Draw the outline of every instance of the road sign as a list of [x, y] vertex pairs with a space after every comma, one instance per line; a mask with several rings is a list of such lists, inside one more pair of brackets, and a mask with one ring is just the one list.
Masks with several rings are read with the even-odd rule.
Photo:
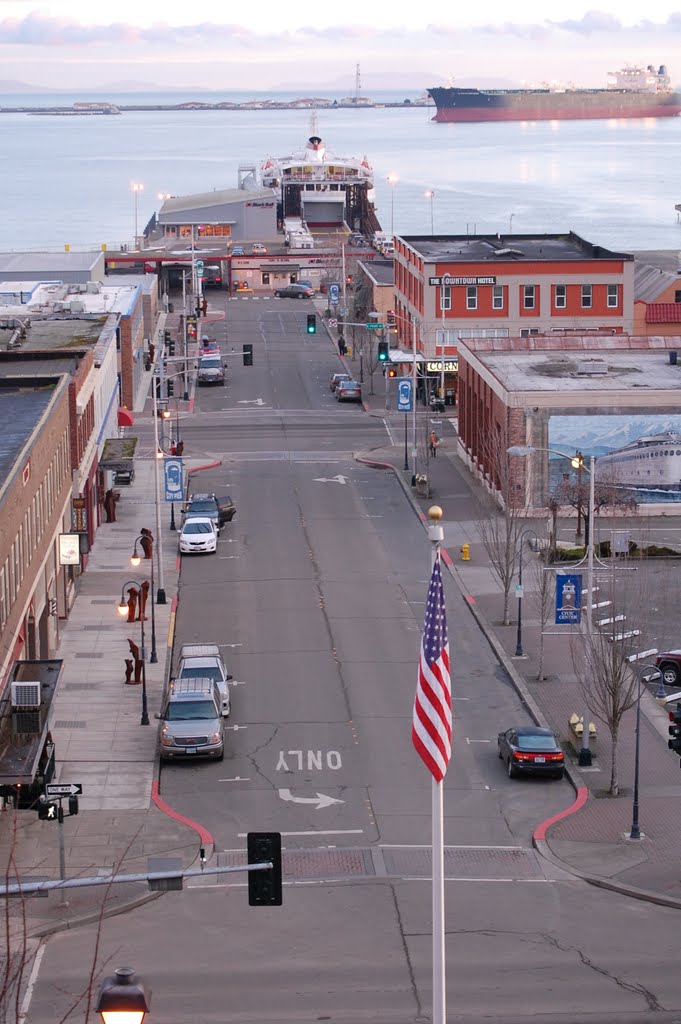
[[375, 322], [367, 322], [364, 326], [368, 329], [384, 329], [385, 324], [380, 322]]
[[340, 285], [337, 283], [333, 283], [328, 286], [329, 303], [332, 305], [338, 305], [340, 301]]
[[337, 318], [329, 318], [328, 322], [328, 326], [334, 328], [338, 325], [338, 321]]
[[182, 501], [184, 491], [183, 478], [183, 460], [178, 457], [165, 457], [164, 462], [165, 496], [166, 502]]
[[58, 784], [52, 783], [46, 785], [46, 797], [73, 796], [82, 794], [83, 790], [81, 784], [69, 783], [64, 783]]
[[397, 410], [400, 412], [411, 412], [413, 407], [412, 400], [412, 381], [409, 379], [403, 379], [398, 382], [397, 401]]
[[201, 276], [204, 271], [204, 260], [195, 260], [195, 267], [197, 275]]

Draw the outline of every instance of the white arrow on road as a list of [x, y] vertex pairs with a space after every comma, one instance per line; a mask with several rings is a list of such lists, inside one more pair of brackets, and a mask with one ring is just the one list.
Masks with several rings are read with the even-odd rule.
[[315, 804], [317, 810], [336, 804], [341, 804], [346, 802], [323, 794], [317, 793], [315, 797], [307, 798], [293, 796], [290, 789], [279, 789], [279, 795], [282, 800], [287, 801], [304, 804]]
[[238, 404], [249, 404], [253, 405], [262, 406], [266, 403], [264, 401], [262, 398], [258, 398], [254, 400], [239, 400]]
[[349, 482], [349, 478], [346, 477], [339, 473], [337, 476], [330, 478], [314, 478], [316, 482], [336, 482], [343, 485]]

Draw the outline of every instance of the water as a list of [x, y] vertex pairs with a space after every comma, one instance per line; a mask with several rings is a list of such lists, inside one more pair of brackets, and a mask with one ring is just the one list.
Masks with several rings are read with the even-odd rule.
[[[673, 206], [681, 200], [676, 157], [681, 139], [681, 119], [445, 125], [432, 124], [433, 108], [367, 109], [319, 110], [318, 129], [329, 148], [341, 155], [366, 155], [375, 168], [377, 210], [384, 229], [406, 234], [431, 233], [431, 220], [435, 233], [496, 232], [576, 232], [588, 240], [614, 249], [681, 248], [681, 229]], [[135, 231], [132, 181], [145, 185], [138, 195], [139, 231], [161, 204], [157, 193], [183, 194], [236, 187], [239, 164], [258, 164], [268, 155], [283, 155], [302, 145], [310, 133], [310, 111], [154, 111], [125, 113], [118, 117], [50, 117], [0, 113], [0, 150], [6, 155], [0, 204], [0, 249], [115, 246], [131, 240]], [[75, 100], [105, 100], [123, 103], [175, 103], [187, 100], [250, 99], [252, 94], [63, 95], [0, 95], [0, 106], [70, 105]], [[402, 101], [403, 93], [386, 93], [373, 99]], [[428, 188], [436, 192], [432, 202], [423, 195]], [[391, 189], [389, 173], [400, 179]]]

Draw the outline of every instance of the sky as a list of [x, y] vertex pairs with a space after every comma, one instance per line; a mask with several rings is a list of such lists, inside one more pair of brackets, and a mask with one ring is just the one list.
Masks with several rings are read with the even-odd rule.
[[654, 0], [646, 5], [626, 0], [595, 0], [591, 3], [537, 0], [486, 0], [485, 4], [462, 4], [447, 0], [429, 0], [428, 4], [375, 0], [370, 3], [297, 3], [269, 0], [245, 3], [205, 0], [200, 4], [155, 0], [116, 0], [115, 4], [81, 0], [0, 0], [0, 93], [8, 83], [24, 83], [35, 88], [95, 90], [102, 86], [251, 91], [300, 88], [307, 94], [337, 88], [342, 96], [355, 92], [355, 66], [360, 64], [363, 94], [370, 96], [372, 88], [399, 88], [414, 96], [434, 84], [540, 85], [545, 82], [605, 87], [608, 73], [628, 64], [667, 64], [675, 84], [681, 83], [681, 0]]

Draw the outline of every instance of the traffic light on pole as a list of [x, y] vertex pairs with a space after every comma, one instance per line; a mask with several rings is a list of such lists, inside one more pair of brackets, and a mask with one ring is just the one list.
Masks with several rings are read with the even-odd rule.
[[379, 362], [387, 362], [389, 357], [389, 345], [387, 341], [383, 340], [378, 342], [378, 358]]
[[39, 820], [58, 820], [58, 808], [56, 802], [48, 801], [44, 795], [39, 798], [38, 808]]
[[281, 833], [248, 832], [247, 837], [248, 865], [271, 861], [273, 868], [248, 872], [249, 906], [282, 906], [282, 880]]
[[307, 334], [315, 334], [317, 330], [317, 325], [316, 314], [312, 313], [307, 315]]
[[394, 378], [397, 376], [397, 372], [395, 368], [392, 367], [388, 369], [387, 374], [389, 378]]
[[681, 756], [681, 703], [678, 703], [675, 710], [669, 712], [669, 719], [673, 724], [669, 726], [669, 735], [668, 746], [672, 751]]
[[394, 310], [388, 310], [387, 315], [386, 322], [388, 327], [391, 328], [395, 326], [395, 314]]

